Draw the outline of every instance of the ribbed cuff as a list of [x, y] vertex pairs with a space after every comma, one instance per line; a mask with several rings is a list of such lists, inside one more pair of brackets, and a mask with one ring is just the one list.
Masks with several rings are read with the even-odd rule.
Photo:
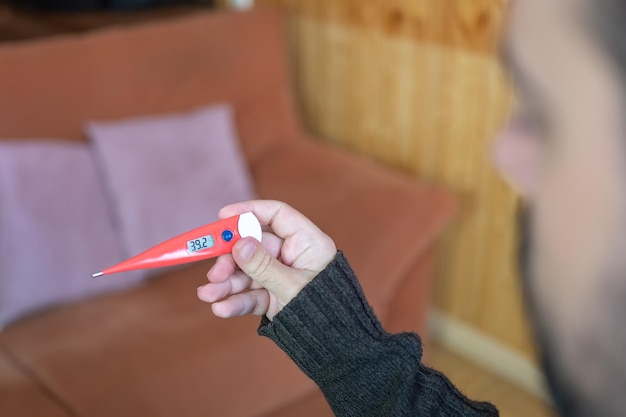
[[318, 380], [330, 369], [337, 369], [334, 365], [343, 364], [339, 368], [345, 367], [347, 359], [359, 357], [358, 351], [366, 352], [380, 345], [390, 335], [385, 332], [366, 299], [354, 273], [340, 250], [335, 259], [315, 278], [271, 321], [264, 317], [259, 328], [258, 333], [271, 339], [294, 360], [297, 365], [311, 378]]
[[314, 279], [271, 321], [264, 317], [258, 330], [259, 334], [270, 338], [312, 379], [319, 385], [337, 416], [373, 416], [444, 415], [454, 417], [483, 416], [498, 416], [497, 411], [491, 404], [471, 401], [461, 394], [445, 376], [421, 364], [422, 350], [421, 341], [417, 335], [408, 333], [393, 335], [386, 333], [372, 311], [352, 270], [342, 253], [338, 252], [334, 261]]

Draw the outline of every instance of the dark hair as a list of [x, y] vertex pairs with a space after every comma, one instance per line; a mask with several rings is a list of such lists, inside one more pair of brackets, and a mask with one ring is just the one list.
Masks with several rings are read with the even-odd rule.
[[622, 0], [589, 0], [583, 13], [586, 25], [590, 28], [590, 32], [601, 48], [605, 50], [609, 59], [618, 66], [626, 84], [626, 3]]

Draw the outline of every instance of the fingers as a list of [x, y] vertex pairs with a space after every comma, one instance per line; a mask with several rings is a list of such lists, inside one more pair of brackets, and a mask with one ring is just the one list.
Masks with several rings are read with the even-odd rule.
[[216, 283], [224, 282], [235, 272], [237, 267], [233, 259], [231, 254], [226, 254], [218, 257], [215, 263], [209, 270], [207, 274], [207, 278], [209, 282]]
[[[214, 265], [210, 269], [207, 274], [207, 279], [213, 283], [225, 282], [238, 268], [231, 254], [227, 254], [218, 257]], [[283, 240], [271, 233], [263, 232], [262, 244], [273, 257], [278, 258], [281, 251]]]
[[[210, 282], [205, 289], [199, 289], [199, 297], [213, 304], [213, 312], [220, 317], [231, 317], [244, 314], [266, 314], [270, 319], [287, 304], [322, 270], [333, 260], [336, 254], [335, 243], [306, 217], [285, 203], [274, 201], [253, 200], [229, 205], [220, 210], [219, 217], [226, 218], [246, 212], [254, 213], [265, 230], [261, 243], [252, 238], [245, 238], [235, 243], [231, 254], [221, 257], [207, 275]], [[239, 275], [238, 270], [249, 279], [244, 281]]]
[[246, 238], [236, 243], [233, 249], [232, 255], [234, 260], [242, 271], [256, 282], [257, 282], [272, 293], [280, 305], [285, 305], [294, 298], [297, 294], [312, 277], [307, 271], [296, 270], [288, 267], [283, 264], [270, 254], [259, 242], [252, 238]]
[[262, 245], [268, 252], [273, 258], [278, 258], [281, 253], [281, 249], [284, 242], [284, 240], [274, 234], [270, 232], [263, 232], [262, 241]]
[[262, 225], [269, 225], [275, 234], [284, 239], [298, 232], [307, 231], [313, 231], [317, 233], [323, 233], [309, 219], [302, 214], [285, 203], [277, 201], [267, 200], [251, 200], [230, 205], [221, 209], [219, 213], [219, 218], [226, 218], [246, 212], [253, 212]]
[[225, 300], [218, 302], [212, 304], [212, 311], [217, 317], [228, 318], [242, 316], [247, 314], [262, 315], [266, 313], [269, 307], [270, 299], [268, 292], [263, 289], [258, 289], [234, 295]]
[[336, 253], [336, 247], [333, 240], [302, 214], [285, 203], [268, 200], [252, 200], [238, 203], [224, 207], [219, 213], [219, 217], [226, 217], [245, 212], [252, 211], [263, 225], [269, 225], [273, 233], [285, 241], [285, 245], [281, 251], [282, 261], [289, 266], [299, 269], [306, 269], [319, 272], [333, 259]]
[[[230, 295], [239, 293], [253, 287], [254, 282], [246, 275], [239, 271], [230, 276], [226, 281], [211, 283], [198, 287], [197, 295], [203, 301], [211, 303], [221, 300]], [[258, 289], [258, 284], [256, 286]]]

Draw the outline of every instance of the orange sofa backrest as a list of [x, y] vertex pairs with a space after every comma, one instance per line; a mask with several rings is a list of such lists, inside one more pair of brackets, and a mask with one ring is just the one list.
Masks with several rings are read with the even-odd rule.
[[86, 120], [111, 120], [135, 116], [183, 111], [211, 103], [226, 102], [234, 105], [241, 142], [249, 162], [254, 163], [262, 153], [283, 141], [292, 140], [298, 127], [288, 79], [281, 15], [270, 9], [259, 9], [249, 12], [204, 12], [191, 16], [133, 26], [111, 28], [88, 33], [0, 45], [0, 138], [54, 138], [84, 140], [83, 125]]

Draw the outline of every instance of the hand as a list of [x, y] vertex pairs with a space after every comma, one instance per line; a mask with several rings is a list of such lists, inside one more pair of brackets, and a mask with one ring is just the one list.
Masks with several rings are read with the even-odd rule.
[[207, 274], [209, 283], [198, 288], [198, 298], [211, 304], [214, 315], [225, 318], [240, 316], [248, 314], [265, 315], [271, 320], [286, 305], [316, 276], [336, 257], [336, 248], [334, 242], [307, 218], [287, 204], [275, 201], [261, 201], [257, 200], [234, 204], [223, 208], [219, 213], [219, 218], [226, 218], [246, 212], [253, 212], [264, 227], [262, 244], [253, 238], [246, 238], [239, 241], [234, 245], [232, 254], [221, 255]]

